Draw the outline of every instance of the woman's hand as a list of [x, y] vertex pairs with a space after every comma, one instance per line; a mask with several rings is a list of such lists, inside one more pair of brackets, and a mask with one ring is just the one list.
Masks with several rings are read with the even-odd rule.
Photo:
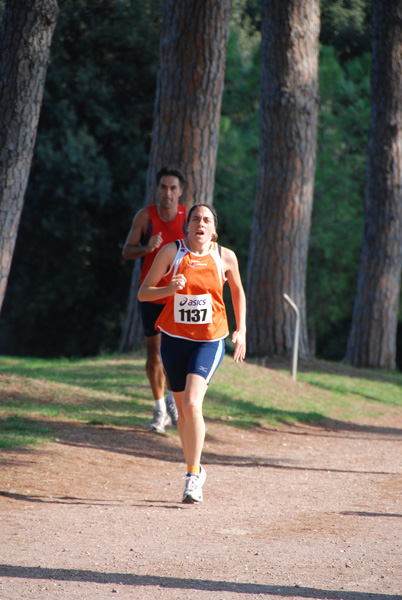
[[237, 330], [232, 334], [232, 342], [235, 346], [233, 357], [234, 361], [238, 363], [243, 361], [245, 357], [246, 353], [246, 338], [245, 333]]
[[173, 275], [170, 283], [168, 287], [170, 290], [173, 295], [176, 291], [181, 290], [185, 287], [186, 281], [186, 277], [182, 274], [178, 274], [180, 275]]

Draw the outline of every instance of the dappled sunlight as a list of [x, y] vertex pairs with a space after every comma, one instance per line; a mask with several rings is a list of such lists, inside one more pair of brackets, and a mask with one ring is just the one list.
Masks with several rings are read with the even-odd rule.
[[[307, 370], [307, 363], [303, 361], [295, 383], [287, 367], [287, 361], [260, 364], [256, 361], [248, 361], [237, 365], [228, 353], [212, 381], [205, 399], [204, 412], [207, 423], [219, 422], [232, 427], [243, 428], [299, 424], [337, 424], [345, 429], [359, 425], [369, 426], [372, 421], [385, 415], [400, 415], [402, 402], [401, 386], [402, 376], [393, 375], [391, 380], [382, 373], [377, 378], [375, 372], [359, 370], [315, 360], [311, 362], [311, 370]], [[112, 356], [75, 360], [50, 360], [0, 357], [0, 386], [1, 408], [0, 437], [5, 434], [5, 428], [13, 426], [18, 429], [16, 420], [30, 420], [38, 423], [67, 421], [94, 426], [131, 427], [146, 428], [153, 405], [153, 399], [145, 372], [145, 357], [137, 354], [131, 356]], [[35, 437], [40, 438], [42, 434], [39, 429]]]

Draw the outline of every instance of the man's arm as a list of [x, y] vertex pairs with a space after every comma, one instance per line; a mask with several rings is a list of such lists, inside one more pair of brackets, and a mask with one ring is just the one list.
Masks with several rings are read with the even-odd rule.
[[147, 207], [144, 207], [135, 215], [128, 235], [123, 248], [122, 254], [124, 259], [129, 260], [133, 260], [138, 259], [153, 251], [154, 249], [159, 247], [162, 243], [162, 237], [160, 233], [152, 236], [151, 237], [146, 245], [141, 245], [141, 239], [148, 220], [148, 211]]

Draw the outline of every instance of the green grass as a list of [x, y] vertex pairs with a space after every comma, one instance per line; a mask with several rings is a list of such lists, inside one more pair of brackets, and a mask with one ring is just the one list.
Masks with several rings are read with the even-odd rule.
[[[132, 358], [108, 357], [83, 360], [43, 360], [26, 358], [0, 357], [0, 417], [8, 419], [10, 415], [14, 417], [35, 419], [43, 421], [60, 420], [70, 420], [95, 425], [136, 426], [144, 426], [149, 419], [151, 403], [151, 396], [144, 370], [144, 361], [140, 356]], [[0, 420], [0, 448], [2, 444], [2, 424]]]
[[[20, 448], [40, 443], [56, 437], [55, 424], [75, 423], [93, 426], [137, 427], [144, 428], [148, 425], [153, 407], [153, 400], [145, 373], [145, 359], [141, 353], [122, 356], [103, 356], [91, 359], [69, 360], [45, 360], [28, 358], [0, 357], [0, 448]], [[207, 421], [220, 421], [234, 427], [249, 428], [255, 426], [307, 423], [314, 424], [329, 419], [341, 426], [373, 422], [382, 418], [402, 415], [402, 373], [354, 369], [344, 365], [314, 360], [299, 364], [296, 384], [289, 374], [290, 365], [283, 362], [264, 366], [252, 360], [238, 366], [227, 355], [214, 377], [206, 396], [204, 410]]]
[[29, 446], [35, 446], [44, 441], [50, 441], [52, 437], [50, 428], [40, 424], [40, 423], [31, 419], [23, 418], [16, 416], [10, 416], [0, 421], [0, 448], [7, 449], [19, 448]]
[[396, 413], [402, 416], [402, 372], [356, 369], [350, 366], [311, 359], [307, 361], [301, 361], [297, 375], [297, 383], [293, 382], [290, 375], [290, 361], [273, 361], [265, 366], [259, 365], [257, 361], [250, 361], [245, 365], [237, 366], [229, 360], [225, 371], [221, 369], [214, 378], [214, 383], [206, 403], [209, 410], [214, 392], [218, 388], [218, 406], [211, 409], [232, 420], [239, 420], [248, 425], [265, 423], [273, 425], [280, 423], [315, 422], [326, 419], [359, 423], [368, 419], [377, 419]]

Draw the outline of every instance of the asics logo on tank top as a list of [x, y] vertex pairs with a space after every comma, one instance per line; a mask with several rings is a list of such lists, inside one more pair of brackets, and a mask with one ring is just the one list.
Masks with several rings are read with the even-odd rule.
[[208, 266], [207, 263], [201, 263], [201, 262], [196, 260], [192, 260], [189, 264], [189, 266], [193, 268], [201, 266]]

